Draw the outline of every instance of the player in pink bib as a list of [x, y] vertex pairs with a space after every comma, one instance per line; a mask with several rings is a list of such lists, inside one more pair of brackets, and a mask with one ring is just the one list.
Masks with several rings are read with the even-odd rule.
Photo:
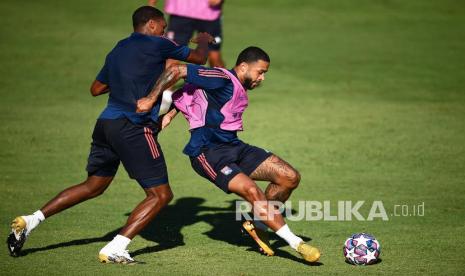
[[[168, 25], [166, 36], [181, 45], [188, 45], [189, 41], [192, 37], [194, 32], [204, 32], [208, 33], [214, 37], [215, 43], [209, 46], [208, 58], [210, 66], [215, 67], [224, 67], [224, 62], [221, 55], [221, 47], [223, 39], [222, 32], [222, 20], [221, 20], [223, 0], [165, 0], [164, 11], [170, 15]], [[157, 0], [148, 0], [148, 4], [152, 6], [156, 6]]]
[[[208, 68], [192, 64], [171, 66], [160, 77], [151, 93], [146, 97], [138, 101], [138, 112], [149, 112], [164, 88], [184, 77], [187, 84], [173, 94], [173, 102], [176, 107], [163, 118], [162, 128], [167, 126], [178, 110], [182, 113], [189, 123], [191, 137], [183, 152], [190, 157], [192, 167], [198, 174], [212, 182], [226, 193], [235, 193], [253, 205], [254, 221], [248, 220], [244, 222], [243, 227], [258, 244], [262, 252], [268, 255], [274, 254], [265, 235], [268, 226], [309, 262], [319, 261], [320, 253], [318, 249], [309, 245], [291, 231], [280, 213], [275, 213], [275, 208], [270, 202], [285, 202], [300, 182], [300, 174], [289, 164], [277, 156], [260, 148], [242, 142], [237, 136], [237, 132], [243, 130], [242, 115], [248, 105], [247, 91], [256, 88], [264, 79], [270, 63], [270, 58], [261, 48], [251, 46], [245, 49], [239, 55], [235, 67], [231, 70], [219, 68]], [[264, 193], [254, 181], [266, 181], [270, 182]]]

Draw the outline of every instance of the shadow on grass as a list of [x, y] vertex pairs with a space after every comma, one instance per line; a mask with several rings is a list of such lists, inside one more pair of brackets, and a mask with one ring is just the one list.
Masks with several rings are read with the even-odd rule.
[[[205, 199], [194, 197], [186, 197], [178, 199], [174, 204], [168, 206], [143, 230], [138, 234], [143, 238], [149, 241], [157, 243], [157, 245], [145, 247], [131, 252], [132, 257], [144, 254], [152, 253], [185, 245], [184, 241], [184, 237], [181, 231], [184, 227], [193, 225], [199, 222], [205, 222], [212, 226], [212, 229], [203, 234], [214, 240], [225, 242], [235, 246], [244, 247], [248, 247], [248, 251], [259, 251], [254, 241], [246, 234], [242, 233], [241, 221], [236, 221], [235, 200], [231, 200], [228, 207], [222, 208], [203, 206]], [[79, 239], [50, 245], [44, 247], [24, 249], [20, 255], [25, 255], [37, 252], [51, 250], [63, 247], [76, 246], [99, 242], [109, 242], [119, 233], [121, 228], [118, 228], [100, 237]], [[308, 265], [304, 260], [285, 251], [279, 248], [289, 245], [275, 235], [271, 233], [270, 240], [276, 256], [288, 259]], [[306, 241], [312, 240], [307, 237], [301, 237]], [[317, 263], [313, 265], [321, 265], [321, 263]]]
[[[383, 259], [379, 258], [373, 263], [369, 265], [376, 265], [381, 263], [383, 261], [381, 260]], [[347, 260], [345, 260], [345, 263], [349, 265], [356, 266], [358, 266], [352, 263]], [[359, 265], [362, 266], [364, 265]]]

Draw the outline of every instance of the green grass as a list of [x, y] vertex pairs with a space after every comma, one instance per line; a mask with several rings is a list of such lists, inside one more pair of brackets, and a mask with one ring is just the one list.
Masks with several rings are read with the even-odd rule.
[[[270, 53], [272, 63], [264, 86], [250, 93], [250, 106], [245, 115], [245, 131], [240, 137], [249, 143], [273, 150], [300, 170], [303, 182], [290, 199], [295, 203], [299, 200], [331, 201], [333, 206], [341, 200], [366, 200], [361, 212], [365, 217], [373, 200], [382, 200], [389, 216], [389, 221], [311, 221], [288, 222], [295, 232], [311, 238], [323, 251], [322, 266], [309, 266], [298, 261], [297, 254], [273, 238], [279, 254], [275, 257], [262, 257], [237, 233], [230, 202], [237, 197], [226, 195], [195, 174], [181, 151], [188, 138], [185, 121], [178, 119], [159, 137], [167, 158], [175, 201], [130, 246], [130, 251], [147, 264], [133, 267], [102, 265], [96, 261], [97, 252], [125, 222], [128, 213], [143, 197], [143, 192], [121, 168], [115, 181], [104, 195], [50, 218], [33, 233], [24, 248], [28, 254], [20, 258], [9, 258], [6, 248], [0, 251], [1, 274], [188, 274], [205, 275], [370, 274], [464, 275], [465, 269], [463, 253], [465, 239], [465, 92], [465, 4], [461, 1], [394, 0], [364, 1], [237, 0], [226, 1], [224, 19], [224, 54], [228, 65], [232, 65], [238, 52], [248, 45], [259, 45]], [[105, 97], [91, 98], [87, 89], [103, 62], [105, 55], [117, 41], [130, 33], [130, 14], [142, 1], [24, 1], [2, 0], [0, 4], [0, 226], [0, 237], [7, 237], [9, 221], [16, 215], [33, 212], [64, 188], [83, 179], [93, 123], [107, 102]], [[382, 263], [367, 267], [355, 267], [344, 263], [341, 247], [344, 240], [352, 233], [362, 231], [373, 233], [383, 245]], [[415, 205], [425, 202], [425, 216], [390, 217], [397, 204]]]

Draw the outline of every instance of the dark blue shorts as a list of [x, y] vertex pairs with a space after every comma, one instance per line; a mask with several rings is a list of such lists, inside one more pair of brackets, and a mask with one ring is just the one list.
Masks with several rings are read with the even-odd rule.
[[260, 148], [241, 142], [233, 144], [223, 144], [212, 148], [204, 149], [200, 155], [196, 157], [191, 157], [191, 164], [194, 170], [201, 176], [207, 179], [225, 192], [230, 193], [228, 186], [229, 183], [232, 178], [241, 172], [249, 176], [262, 163], [273, 154]]
[[91, 151], [89, 155], [87, 167], [88, 175], [103, 176], [114, 176], [118, 169], [120, 160], [131, 178], [136, 179], [143, 188], [148, 188], [168, 183], [168, 177], [166, 165], [162, 151], [157, 141], [157, 129], [156, 125], [142, 126], [135, 125], [125, 118], [123, 119], [98, 119], [96, 123], [92, 137]]
[[214, 50], [218, 51], [221, 47], [222, 37], [221, 18], [212, 21], [202, 20], [179, 16], [171, 15], [169, 19], [168, 27], [167, 32], [167, 37], [182, 45], [188, 45], [191, 38], [192, 38], [194, 31], [201, 32], [206, 32], [213, 36], [217, 43], [209, 45], [210, 50]]

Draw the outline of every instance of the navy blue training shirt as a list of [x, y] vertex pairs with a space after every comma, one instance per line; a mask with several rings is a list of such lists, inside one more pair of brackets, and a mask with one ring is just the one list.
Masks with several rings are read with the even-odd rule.
[[95, 79], [101, 82], [108, 85], [110, 90], [107, 106], [101, 114], [99, 119], [116, 119], [125, 117], [135, 124], [146, 124], [151, 120], [157, 123], [161, 98], [156, 102], [151, 112], [141, 113], [136, 113], [136, 108], [137, 100], [148, 95], [157, 80], [165, 68], [165, 63], [168, 58], [185, 61], [189, 55], [190, 49], [186, 46], [181, 46], [168, 39], [158, 36], [150, 36], [135, 32], [128, 37], [118, 42], [117, 44], [107, 56], [103, 67]]
[[[229, 76], [219, 69], [202, 67], [198, 65], [188, 64], [186, 82], [193, 84], [201, 88], [205, 91], [208, 101], [208, 106], [206, 114], [205, 126], [191, 130], [191, 137], [189, 142], [185, 147], [183, 152], [188, 155], [194, 157], [199, 155], [201, 148], [209, 148], [224, 143], [235, 143], [240, 142], [235, 131], [220, 130], [220, 126], [224, 118], [220, 110], [233, 96], [233, 84]], [[229, 71], [236, 76], [234, 69]]]

